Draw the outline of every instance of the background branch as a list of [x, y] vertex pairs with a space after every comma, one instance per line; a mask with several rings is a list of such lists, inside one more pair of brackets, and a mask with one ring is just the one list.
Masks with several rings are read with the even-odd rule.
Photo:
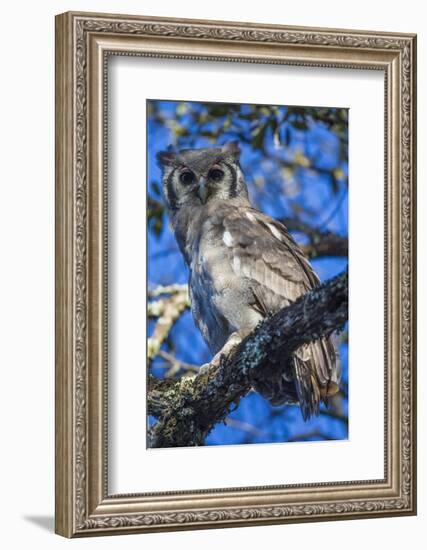
[[148, 313], [149, 317], [159, 317], [152, 335], [147, 342], [147, 354], [149, 360], [153, 359], [158, 353], [162, 344], [167, 338], [172, 327], [183, 312], [190, 306], [187, 285], [173, 285], [166, 287], [157, 287], [155, 290], [149, 291], [149, 297], [156, 297], [166, 293], [170, 296], [148, 303]]
[[309, 238], [309, 244], [301, 246], [305, 254], [311, 259], [323, 256], [329, 256], [348, 257], [348, 239], [330, 231], [314, 227], [302, 221], [295, 217], [290, 218], [284, 218], [279, 221], [287, 227], [289, 231], [301, 232]]

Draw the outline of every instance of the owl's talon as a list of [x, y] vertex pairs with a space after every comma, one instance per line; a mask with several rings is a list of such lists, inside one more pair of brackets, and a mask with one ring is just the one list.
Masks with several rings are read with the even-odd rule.
[[218, 366], [220, 366], [222, 357], [223, 357], [223, 353], [221, 352], [219, 353], [218, 353], [213, 357], [211, 361], [211, 365]]
[[202, 365], [201, 365], [199, 369], [198, 375], [204, 375], [208, 374], [211, 366], [211, 363], [206, 363]]
[[211, 367], [217, 367], [221, 365], [221, 362], [224, 356], [222, 352], [218, 352], [212, 359], [209, 363], [206, 363], [200, 366], [199, 370], [199, 374], [206, 374], [210, 371]]

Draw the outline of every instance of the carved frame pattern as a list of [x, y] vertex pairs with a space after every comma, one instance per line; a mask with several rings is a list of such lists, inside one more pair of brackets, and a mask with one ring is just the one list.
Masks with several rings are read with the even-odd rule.
[[[413, 514], [416, 508], [415, 341], [415, 97], [416, 38], [412, 35], [319, 29], [290, 28], [263, 25], [77, 13], [65, 13], [56, 18], [57, 105], [56, 220], [57, 241], [56, 296], [57, 327], [56, 394], [56, 532], [68, 537], [116, 533], [214, 527]], [[96, 327], [102, 296], [102, 217], [105, 213], [97, 202], [103, 194], [90, 191], [94, 180], [106, 179], [105, 164], [99, 169], [100, 151], [96, 159], [93, 150], [105, 144], [99, 136], [99, 128], [105, 116], [105, 57], [112, 54], [268, 63], [281, 63], [327, 67], [367, 68], [384, 70], [386, 85], [386, 180], [395, 207], [385, 238], [396, 251], [388, 260], [395, 283], [391, 285], [389, 297], [391, 312], [386, 313], [386, 319], [392, 321], [393, 349], [397, 367], [389, 372], [386, 437], [386, 478], [382, 480], [272, 488], [268, 487], [174, 493], [157, 495], [108, 495], [106, 484], [106, 405], [102, 350], [91, 356], [93, 343], [102, 338], [102, 328]], [[241, 57], [229, 51], [234, 42], [248, 53]], [[93, 249], [92, 240], [98, 231], [98, 250]]]

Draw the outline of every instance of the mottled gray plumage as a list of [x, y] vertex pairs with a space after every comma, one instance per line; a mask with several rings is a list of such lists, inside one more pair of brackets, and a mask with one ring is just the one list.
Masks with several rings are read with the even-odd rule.
[[[239, 162], [239, 146], [233, 142], [222, 147], [193, 150], [167, 151], [159, 153], [158, 158], [163, 170], [164, 191], [176, 237], [190, 271], [189, 285], [192, 310], [195, 321], [217, 361], [222, 353], [226, 354], [257, 326], [261, 320], [290, 304], [317, 284], [319, 280], [299, 247], [282, 224], [252, 207], [249, 200], [247, 189]], [[257, 385], [256, 389], [274, 405], [299, 403], [305, 419], [318, 412], [320, 402], [338, 391], [339, 371], [336, 351], [331, 339], [323, 339], [300, 348], [286, 367], [285, 372], [280, 378]]]

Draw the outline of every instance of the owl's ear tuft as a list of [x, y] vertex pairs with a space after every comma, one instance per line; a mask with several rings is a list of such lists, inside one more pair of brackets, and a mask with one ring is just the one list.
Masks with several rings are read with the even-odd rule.
[[158, 152], [156, 156], [159, 166], [161, 167], [174, 165], [176, 161], [177, 155], [174, 151], [168, 150], [164, 151], [162, 151]]
[[238, 141], [232, 141], [225, 143], [222, 148], [223, 153], [231, 157], [237, 161], [239, 160], [241, 151], [240, 146]]

